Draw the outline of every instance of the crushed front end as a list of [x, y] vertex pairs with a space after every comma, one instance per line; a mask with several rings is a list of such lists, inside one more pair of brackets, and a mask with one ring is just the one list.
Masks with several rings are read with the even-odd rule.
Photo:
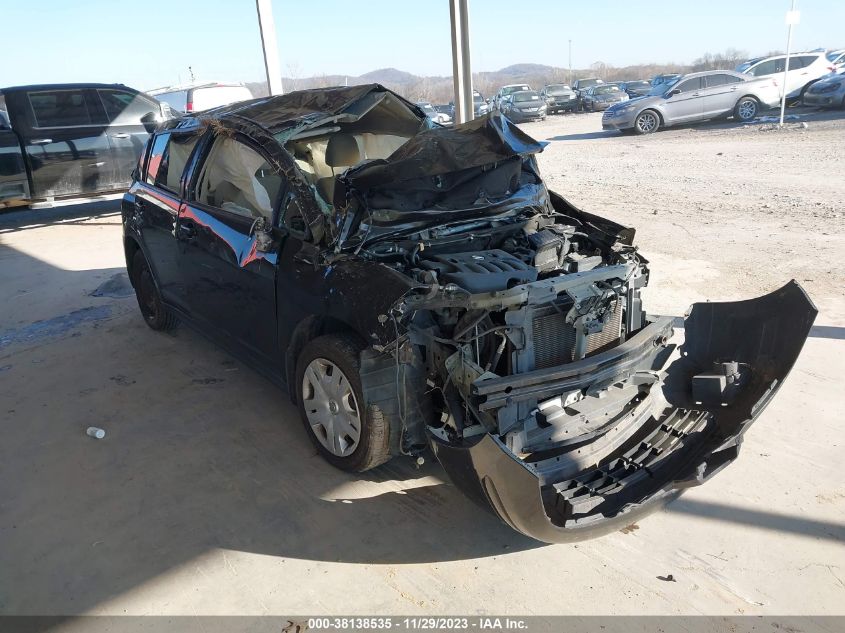
[[[348, 251], [409, 277], [409, 288], [378, 321], [392, 342], [377, 346], [361, 360], [365, 396], [396, 420], [402, 453], [413, 454], [430, 445], [454, 484], [521, 533], [546, 542], [560, 542], [602, 533], [654, 508], [685, 487], [701, 484], [736, 457], [742, 436], [776, 393], [800, 352], [817, 310], [795, 281], [768, 295], [747, 301], [694, 304], [683, 322], [683, 343], [674, 318], [649, 316], [640, 297], [649, 277], [648, 264], [633, 244], [634, 230], [580, 210], [544, 187], [533, 154], [542, 148], [501, 119], [491, 117], [481, 123], [417, 135], [390, 158], [351, 170], [341, 182], [345, 214], [336, 221], [347, 241], [337, 257]], [[456, 158], [471, 140], [476, 150]]]

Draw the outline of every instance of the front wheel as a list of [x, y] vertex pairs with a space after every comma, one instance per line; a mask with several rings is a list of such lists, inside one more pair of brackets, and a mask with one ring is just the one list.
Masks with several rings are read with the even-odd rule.
[[649, 134], [658, 130], [660, 125], [659, 115], [652, 110], [645, 110], [636, 117], [634, 128], [637, 134]]
[[759, 104], [755, 98], [746, 96], [741, 98], [737, 103], [735, 110], [735, 115], [738, 120], [744, 122], [749, 122], [755, 118], [759, 109]]
[[360, 472], [376, 467], [390, 459], [389, 440], [389, 425], [380, 409], [374, 405], [368, 406], [363, 397], [360, 375], [360, 354], [364, 346], [357, 338], [342, 334], [320, 336], [307, 344], [297, 362], [296, 380], [300, 413], [307, 432], [318, 451], [329, 463], [342, 470]]

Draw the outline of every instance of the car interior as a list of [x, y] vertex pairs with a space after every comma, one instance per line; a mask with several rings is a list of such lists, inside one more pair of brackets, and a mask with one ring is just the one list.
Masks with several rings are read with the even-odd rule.
[[306, 180], [326, 204], [332, 205], [336, 178], [349, 168], [368, 160], [386, 159], [413, 136], [428, 126], [427, 117], [422, 117], [410, 109], [405, 103], [389, 93], [374, 93], [340, 115], [310, 125], [294, 134], [285, 144], [285, 148], [292, 156]]

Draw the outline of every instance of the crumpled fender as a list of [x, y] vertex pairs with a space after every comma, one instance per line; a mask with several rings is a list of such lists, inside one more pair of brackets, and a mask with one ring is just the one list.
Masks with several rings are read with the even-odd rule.
[[[488, 434], [473, 437], [459, 445], [431, 436], [433, 450], [454, 484], [517, 531], [548, 543], [574, 541], [610, 532], [661, 506], [686, 488], [702, 484], [737, 457], [743, 434], [771, 401], [797, 359], [818, 311], [800, 285], [794, 280], [770, 294], [746, 301], [693, 304], [684, 321], [685, 337], [679, 358], [668, 367], [662, 390], [669, 407], [657, 424], [675, 444], [660, 461], [650, 460], [620, 478], [618, 467], [599, 463], [564, 482], [543, 482], [494, 435]], [[731, 404], [706, 408], [692, 400], [691, 377], [712, 368], [713, 363], [731, 360], [751, 366], [751, 379]], [[675, 419], [689, 420], [692, 413], [701, 423], [689, 433], [672, 426]], [[578, 505], [559, 491], [573, 492], [577, 487]], [[613, 467], [615, 476], [614, 485], [607, 485], [607, 476]], [[601, 492], [612, 488], [612, 495]]]

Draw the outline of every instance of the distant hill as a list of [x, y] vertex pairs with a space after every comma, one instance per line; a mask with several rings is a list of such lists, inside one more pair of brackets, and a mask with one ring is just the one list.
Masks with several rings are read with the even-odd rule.
[[403, 71], [393, 68], [385, 68], [368, 72], [356, 78], [361, 83], [379, 83], [384, 85], [391, 84], [410, 84], [419, 81], [420, 77], [408, 72]]
[[[653, 64], [614, 68], [597, 61], [591, 68], [574, 70], [571, 75], [569, 69], [534, 63], [517, 63], [495, 71], [484, 71], [473, 73], [473, 87], [486, 97], [491, 97], [503, 84], [526, 83], [538, 90], [548, 83], [565, 83], [580, 77], [601, 77], [608, 81], [648, 79], [658, 73], [675, 72], [690, 72], [696, 65], [662, 64]], [[380, 83], [413, 101], [428, 101], [438, 104], [451, 102], [453, 98], [452, 76], [431, 76], [423, 77], [391, 67], [373, 70], [358, 76], [351, 76], [334, 74], [308, 77], [282, 77], [285, 91], [313, 88], [371, 83]], [[266, 82], [250, 82], [246, 84], [256, 97], [267, 95]], [[726, 68], [734, 67], [726, 64]]]

